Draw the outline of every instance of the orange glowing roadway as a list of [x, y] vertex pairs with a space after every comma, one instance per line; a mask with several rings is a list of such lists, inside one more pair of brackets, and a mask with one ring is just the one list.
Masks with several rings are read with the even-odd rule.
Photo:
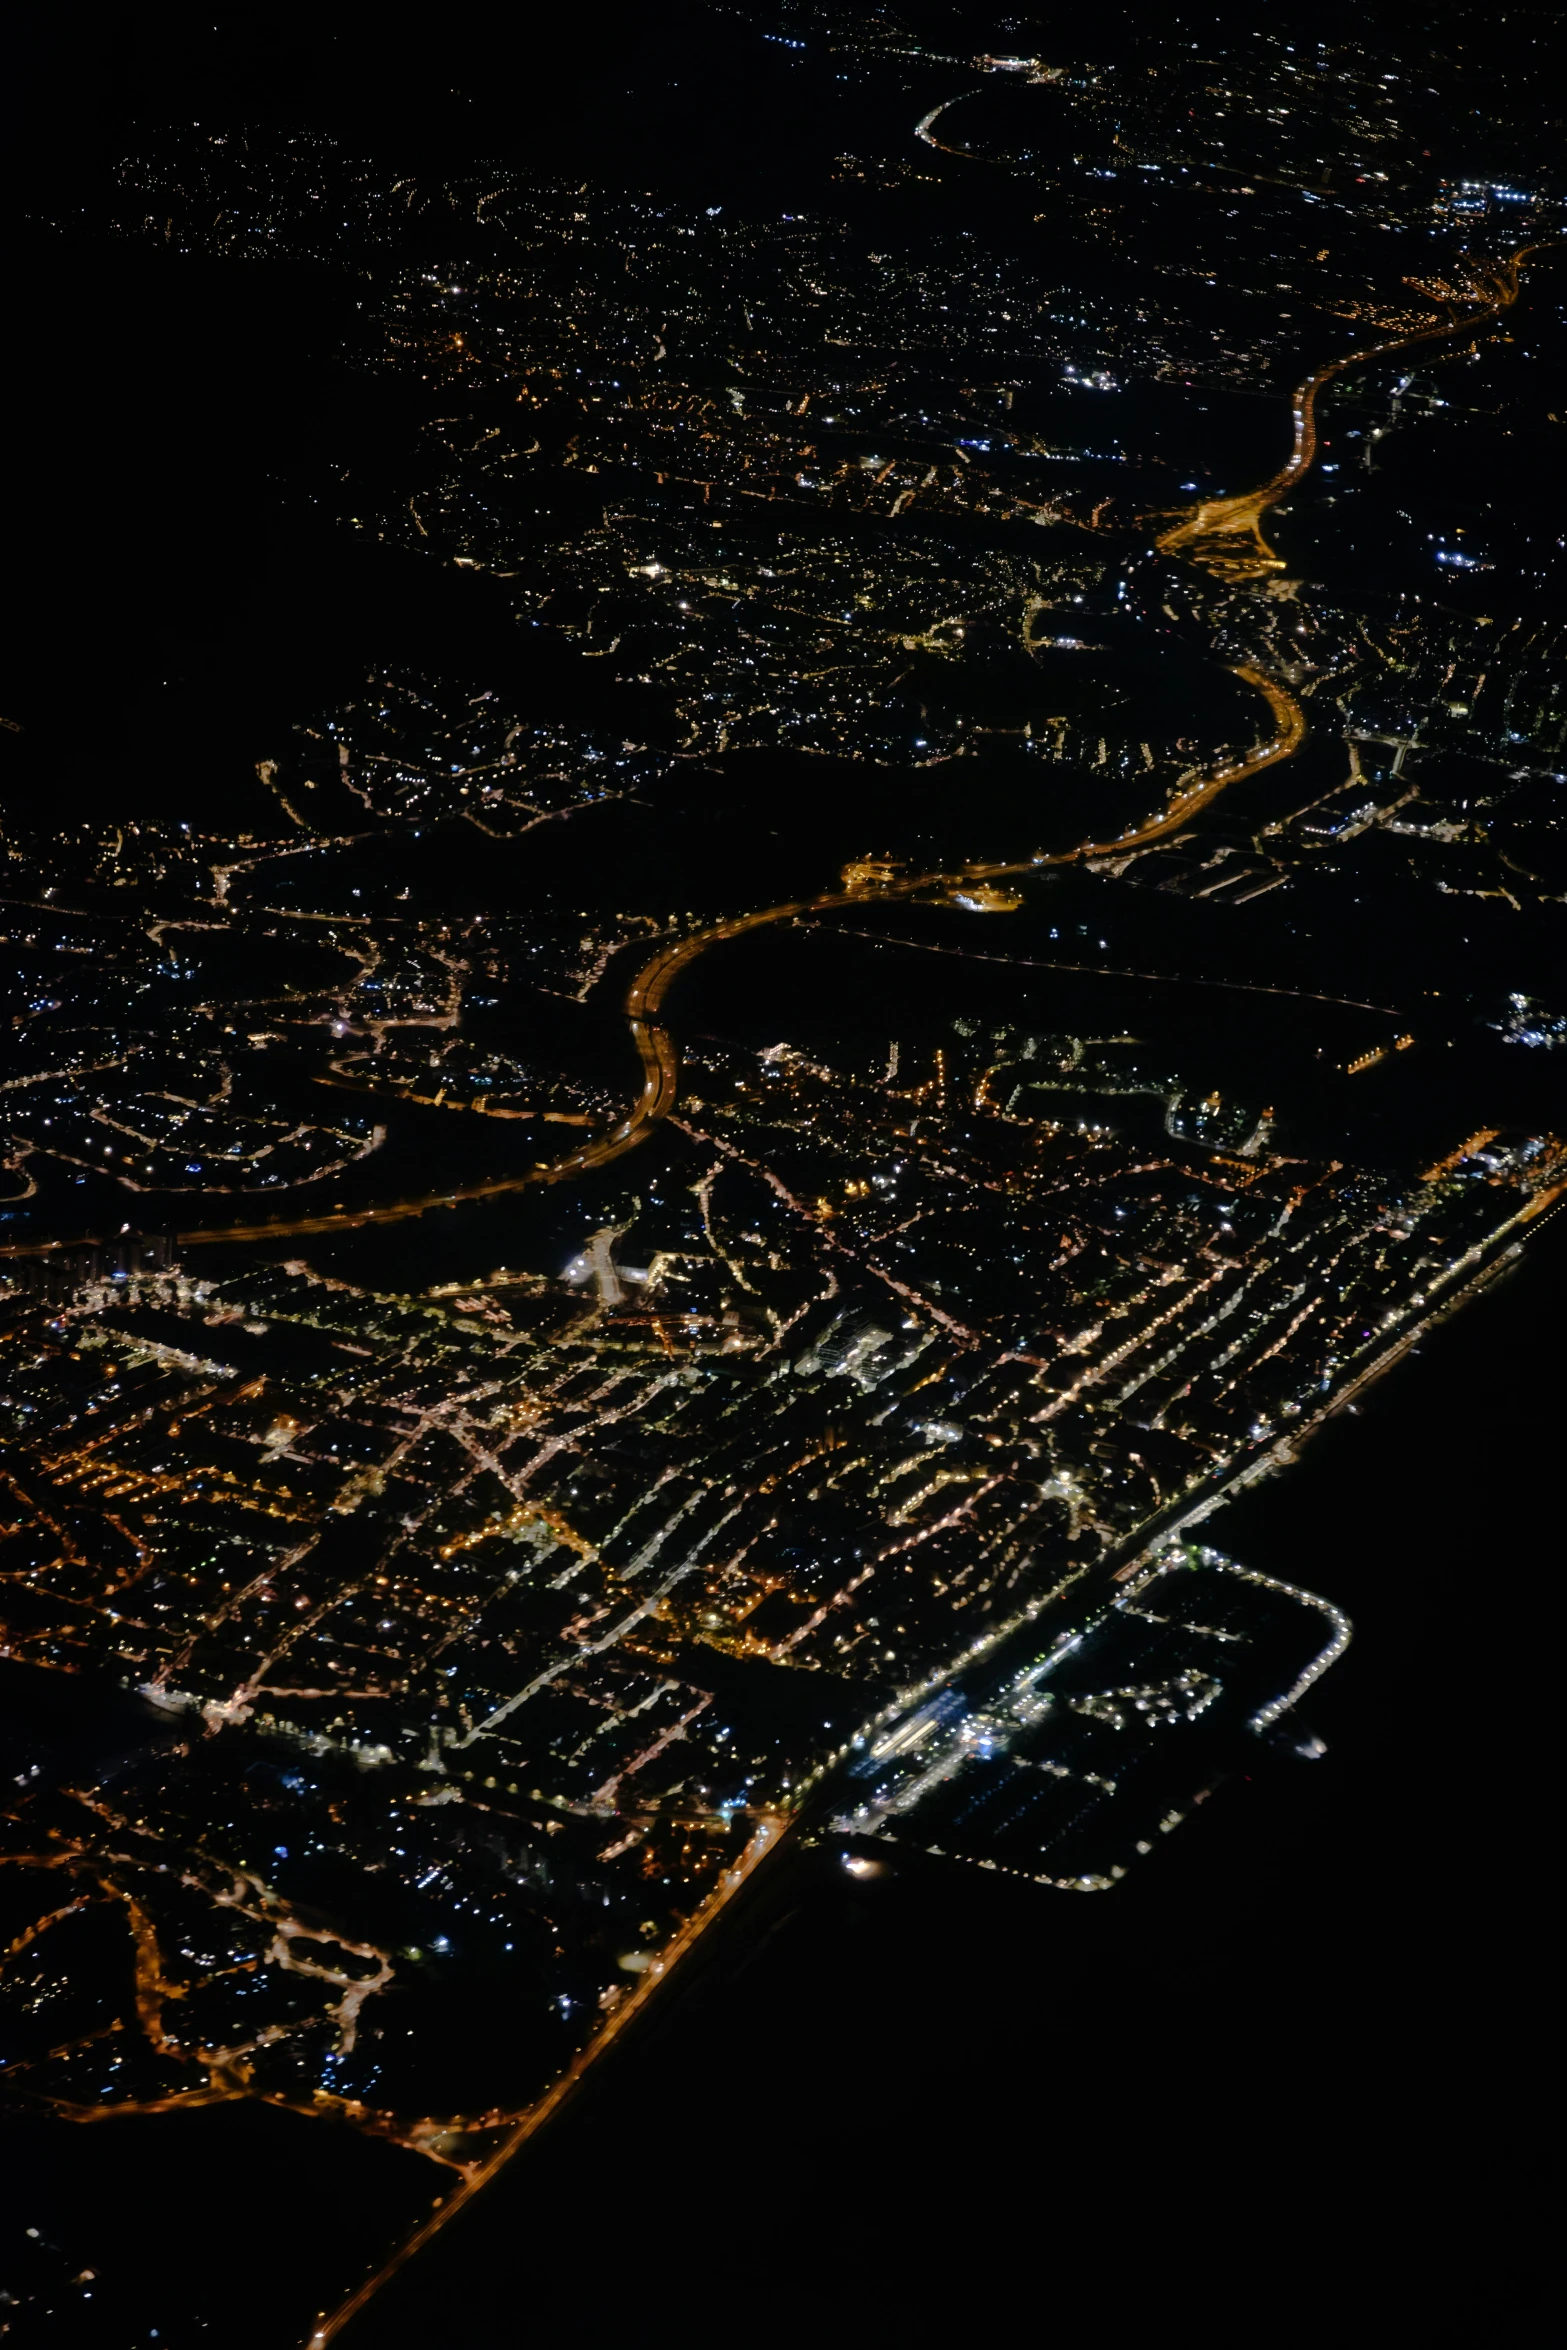
[[556, 2112], [577, 2087], [588, 2068], [639, 2013], [679, 1958], [707, 1931], [762, 1860], [776, 1850], [791, 1823], [780, 1815], [765, 1815], [744, 1850], [629, 1994], [613, 2011], [553, 2086], [515, 2122], [492, 2154], [465, 2174], [463, 2182], [396, 2251], [330, 2314], [324, 2313], [308, 2340], [308, 2350], [323, 2350], [410, 2258], [420, 2251]]
[[1335, 378], [1353, 369], [1427, 343], [1439, 342], [1496, 319], [1517, 300], [1521, 267], [1545, 246], [1524, 246], [1482, 278], [1477, 306], [1430, 327], [1346, 354], [1323, 365], [1297, 388], [1292, 399], [1293, 447], [1283, 468], [1259, 488], [1233, 496], [1205, 501], [1157, 537], [1160, 552], [1181, 555], [1221, 578], [1245, 579], [1283, 570], [1285, 564], [1262, 535], [1262, 518], [1306, 476], [1319, 452], [1316, 411], [1319, 394]]
[[[529, 1172], [356, 1211], [339, 1210], [302, 1219], [195, 1231], [175, 1236], [182, 1248], [218, 1241], [241, 1243], [325, 1233], [415, 1217], [440, 1206], [468, 1203], [580, 1175], [635, 1148], [677, 1102], [679, 1081], [678, 1055], [668, 1031], [657, 1017], [671, 981], [711, 947], [767, 925], [852, 904], [888, 899], [1141, 849], [1187, 824], [1232, 785], [1293, 756], [1306, 736], [1305, 713], [1288, 687], [1253, 666], [1242, 665], [1234, 673], [1265, 696], [1277, 725], [1273, 738], [1242, 758], [1215, 769], [1118, 839], [1010, 862], [968, 865], [953, 873], [910, 875], [878, 887], [828, 893], [734, 918], [660, 947], [630, 982], [625, 1007], [643, 1070], [642, 1092], [626, 1121], [567, 1157]], [[1250, 577], [1284, 568], [1261, 534], [1261, 517], [1303, 479], [1318, 456], [1317, 399], [1330, 380], [1352, 369], [1426, 343], [1439, 342], [1502, 315], [1517, 300], [1521, 268], [1545, 246], [1529, 244], [1496, 267], [1480, 305], [1460, 316], [1327, 362], [1299, 386], [1292, 399], [1294, 446], [1283, 468], [1260, 488], [1230, 498], [1206, 501], [1158, 537], [1158, 547], [1226, 577]], [[34, 1253], [23, 1247], [2, 1254]]]
[[[768, 925], [853, 904], [884, 900], [1141, 849], [1188, 823], [1230, 786], [1294, 755], [1306, 735], [1305, 715], [1291, 690], [1252, 665], [1241, 665], [1233, 672], [1265, 696], [1277, 725], [1271, 741], [1193, 783], [1159, 811], [1116, 839], [1009, 862], [967, 865], [956, 872], [908, 875], [879, 886], [827, 893], [737, 917], [661, 946], [634, 976], [624, 1004], [643, 1071], [642, 1092], [625, 1121], [568, 1156], [529, 1171], [364, 1208], [331, 1210], [306, 1217], [198, 1229], [174, 1235], [181, 1249], [215, 1243], [248, 1244], [330, 1233], [411, 1219], [444, 1206], [458, 1206], [576, 1177], [635, 1148], [678, 1099], [679, 1061], [669, 1032], [657, 1017], [669, 985], [681, 970], [715, 945]], [[1285, 466], [1257, 490], [1203, 503], [1160, 535], [1156, 545], [1220, 576], [1247, 579], [1284, 567], [1261, 533], [1261, 517], [1303, 479], [1319, 453], [1315, 404], [1330, 380], [1357, 366], [1464, 332], [1499, 316], [1517, 300], [1521, 267], [1552, 242], [1522, 247], [1494, 269], [1488, 291], [1474, 311], [1328, 362], [1302, 383], [1292, 398], [1294, 445]], [[0, 1249], [0, 1258], [38, 1256], [64, 1243], [15, 1243]]]
[[[1277, 729], [1262, 745], [1192, 781], [1160, 810], [1114, 839], [1011, 861], [969, 864], [954, 871], [910, 874], [876, 885], [828, 892], [729, 919], [659, 947], [633, 976], [624, 1005], [644, 1074], [640, 1096], [623, 1122], [564, 1158], [528, 1171], [360, 1208], [320, 1211], [304, 1217], [200, 1228], [174, 1235], [181, 1250], [213, 1243], [250, 1244], [308, 1235], [325, 1235], [415, 1218], [431, 1210], [484, 1200], [575, 1177], [633, 1150], [674, 1107], [680, 1090], [677, 1048], [658, 1015], [672, 980], [698, 957], [726, 941], [770, 925], [849, 906], [864, 905], [1138, 850], [1183, 827], [1231, 786], [1295, 754], [1306, 734], [1305, 714], [1289, 689], [1250, 665], [1233, 672], [1265, 696]], [[15, 1244], [0, 1250], [0, 1258], [39, 1255], [68, 1244], [57, 1242]]]

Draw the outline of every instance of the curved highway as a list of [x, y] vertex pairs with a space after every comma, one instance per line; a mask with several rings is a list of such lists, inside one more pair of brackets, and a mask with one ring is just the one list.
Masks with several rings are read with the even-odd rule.
[[[668, 988], [681, 971], [712, 948], [758, 928], [850, 905], [878, 902], [1140, 849], [1180, 829], [1233, 785], [1294, 755], [1306, 736], [1305, 714], [1291, 689], [1255, 666], [1241, 665], [1233, 672], [1266, 699], [1276, 727], [1272, 737], [1249, 753], [1192, 780], [1162, 807], [1115, 839], [1016, 860], [963, 866], [956, 871], [910, 874], [876, 887], [828, 892], [738, 916], [658, 947], [634, 975], [623, 1003], [644, 1076], [639, 1097], [621, 1123], [565, 1157], [522, 1173], [442, 1189], [379, 1205], [196, 1229], [174, 1235], [182, 1250], [213, 1243], [247, 1244], [332, 1233], [415, 1218], [432, 1210], [474, 1202], [578, 1177], [634, 1149], [676, 1104], [680, 1068], [674, 1040], [659, 1016]], [[1327, 362], [1299, 386], [1292, 398], [1293, 447], [1284, 467], [1256, 490], [1202, 503], [1157, 538], [1158, 548], [1223, 576], [1244, 577], [1283, 568], [1261, 533], [1261, 517], [1303, 479], [1318, 455], [1316, 401], [1328, 382], [1357, 366], [1453, 337], [1500, 315], [1518, 299], [1520, 270], [1544, 245], [1522, 247], [1493, 269], [1487, 293], [1474, 311]], [[68, 1243], [46, 1242], [0, 1247], [0, 1258], [38, 1255]]]
[[[642, 1091], [624, 1120], [563, 1158], [518, 1174], [443, 1188], [383, 1204], [319, 1211], [303, 1216], [198, 1228], [174, 1234], [180, 1250], [220, 1243], [238, 1245], [331, 1234], [416, 1218], [432, 1210], [472, 1203], [579, 1176], [635, 1148], [676, 1105], [680, 1069], [673, 1037], [659, 1016], [668, 988], [684, 969], [715, 946], [770, 925], [847, 906], [873, 904], [1137, 850], [1181, 828], [1231, 786], [1293, 755], [1306, 735], [1305, 715], [1292, 692], [1259, 670], [1243, 664], [1233, 672], [1265, 697], [1276, 724], [1272, 737], [1246, 754], [1186, 783], [1164, 806], [1114, 839], [1015, 860], [969, 864], [954, 870], [908, 874], [882, 885], [821, 893], [738, 916], [659, 946], [633, 976], [623, 1003], [643, 1072]], [[15, 1243], [0, 1251], [0, 1258], [38, 1255], [78, 1242]]]
[[633, 976], [623, 1003], [643, 1072], [642, 1092], [622, 1122], [562, 1159], [520, 1174], [437, 1191], [378, 1206], [318, 1213], [302, 1218], [200, 1229], [175, 1235], [182, 1249], [213, 1242], [244, 1243], [342, 1231], [415, 1217], [434, 1209], [477, 1201], [579, 1176], [635, 1148], [674, 1107], [680, 1087], [676, 1043], [659, 1015], [669, 988], [683, 970], [714, 947], [758, 929], [847, 906], [882, 902], [980, 881], [1015, 876], [1141, 848], [1181, 828], [1229, 787], [1293, 755], [1305, 735], [1305, 714], [1290, 690], [1250, 665], [1234, 672], [1264, 696], [1276, 723], [1271, 737], [1249, 753], [1191, 781], [1160, 809], [1112, 840], [1086, 842], [1066, 851], [902, 876], [884, 885], [827, 892], [738, 916], [659, 946]]
[[[618, 1126], [557, 1162], [512, 1176], [371, 1208], [251, 1226], [235, 1226], [176, 1235], [182, 1248], [220, 1240], [240, 1242], [319, 1233], [396, 1220], [580, 1175], [636, 1147], [679, 1098], [679, 1063], [673, 1037], [658, 1016], [669, 988], [681, 971], [713, 947], [761, 927], [853, 904], [880, 901], [1140, 849], [1180, 829], [1233, 785], [1293, 756], [1305, 738], [1306, 720], [1298, 699], [1285, 684], [1255, 666], [1242, 665], [1233, 672], [1265, 698], [1276, 726], [1272, 737], [1254, 750], [1191, 781], [1173, 799], [1116, 839], [1013, 861], [968, 865], [955, 872], [912, 874], [870, 889], [830, 892], [740, 916], [660, 946], [633, 976], [624, 1004], [643, 1072], [642, 1093]], [[1292, 398], [1293, 447], [1283, 467], [1256, 490], [1202, 503], [1157, 538], [1159, 549], [1230, 577], [1277, 571], [1283, 563], [1262, 537], [1261, 518], [1306, 476], [1318, 456], [1317, 401], [1327, 384], [1353, 368], [1461, 334], [1503, 314], [1517, 300], [1521, 269], [1544, 246], [1531, 243], [1494, 267], [1482, 299], [1474, 309], [1416, 332], [1352, 352], [1324, 364], [1298, 387]], [[927, 138], [934, 114], [918, 127]]]
[[1544, 246], [1537, 244], [1522, 247], [1493, 269], [1477, 306], [1436, 325], [1346, 354], [1323, 365], [1298, 386], [1292, 398], [1293, 447], [1283, 467], [1258, 489], [1225, 498], [1204, 501], [1156, 539], [1161, 552], [1180, 555], [1221, 576], [1241, 579], [1283, 569], [1283, 561], [1268, 544], [1261, 530], [1262, 517], [1304, 478], [1318, 455], [1317, 397], [1332, 380], [1359, 366], [1467, 332], [1502, 315], [1518, 298], [1520, 270]]

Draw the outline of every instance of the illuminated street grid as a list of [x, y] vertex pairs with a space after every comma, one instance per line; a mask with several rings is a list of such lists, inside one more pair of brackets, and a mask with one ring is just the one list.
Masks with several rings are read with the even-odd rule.
[[[1412, 1185], [1280, 1158], [1209, 1099], [1191, 1103], [1120, 1049], [1063, 1037], [953, 1032], [926, 1069], [858, 1079], [778, 1046], [750, 1056], [692, 1051], [675, 1150], [610, 1201], [611, 1216], [555, 1276], [512, 1269], [450, 1295], [375, 1295], [292, 1262], [210, 1280], [186, 1270], [88, 1269], [67, 1303], [18, 1301], [7, 1340], [7, 1581], [11, 1652], [69, 1670], [103, 1665], [153, 1696], [185, 1734], [100, 1789], [41, 1795], [26, 1859], [60, 1892], [56, 1938], [130, 1931], [141, 1985], [135, 2013], [97, 2015], [28, 2072], [32, 2090], [67, 2105], [255, 2094], [336, 2111], [452, 2159], [474, 2161], [805, 1779], [1046, 1603], [1136, 1548], [1137, 1531], [1243, 1469], [1461, 1286], [1560, 1185], [1562, 1153], [1533, 1139], [1482, 1136]], [[410, 1974], [418, 1990], [494, 2008], [483, 2101], [467, 2108], [463, 2053], [439, 2067], [416, 2035], [382, 2036], [376, 1998]], [[47, 1941], [26, 1945], [42, 2014], [75, 2012]], [[1116, 1139], [1115, 1108], [1140, 1092], [1158, 1104], [1159, 1147]], [[1065, 1077], [1105, 1123], [1050, 1116]], [[787, 1703], [750, 1686], [786, 1666]], [[529, 2029], [501, 2023], [529, 1983]]]

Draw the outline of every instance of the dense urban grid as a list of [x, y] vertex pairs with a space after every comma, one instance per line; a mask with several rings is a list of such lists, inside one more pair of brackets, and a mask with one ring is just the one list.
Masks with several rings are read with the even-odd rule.
[[534, 173], [501, 156], [448, 176], [320, 134], [226, 121], [152, 129], [120, 162], [110, 234], [170, 271], [293, 273], [332, 322], [335, 399], [285, 498], [381, 559], [471, 573], [519, 645], [505, 672], [388, 650], [180, 805], [80, 823], [48, 792], [48, 720], [8, 715], [0, 917], [9, 1005], [0, 1239], [0, 1585], [8, 1656], [141, 1693], [137, 1736], [98, 1773], [23, 1767], [7, 1794], [15, 2096], [64, 2120], [259, 2099], [427, 2157], [438, 2217], [504, 2159], [787, 1831], [837, 1837], [852, 1869], [889, 1838], [1075, 1893], [1109, 1890], [1255, 1738], [1311, 1739], [1292, 1709], [1351, 1636], [1336, 1607], [1228, 1560], [1213, 1512], [1516, 1255], [1567, 1190], [1544, 1074], [1567, 1039], [1563, 516], [1525, 490], [1557, 439], [1561, 201], [1528, 163], [1475, 177], [1447, 132], [1462, 49], [1396, 66], [1370, 43], [1161, 39], [1085, 62], [1022, 16], [964, 48], [954, 20], [805, 6], [714, 9], [715, 34], [770, 74], [813, 73], [855, 140], [797, 212]]

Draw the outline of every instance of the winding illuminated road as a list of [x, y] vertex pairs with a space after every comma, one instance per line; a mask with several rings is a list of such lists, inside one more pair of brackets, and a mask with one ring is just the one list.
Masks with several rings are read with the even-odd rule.
[[[447, 1187], [387, 1203], [323, 1211], [300, 1217], [200, 1228], [174, 1235], [181, 1250], [217, 1243], [251, 1244], [334, 1233], [417, 1218], [431, 1211], [477, 1202], [579, 1177], [637, 1147], [679, 1099], [679, 1063], [675, 1042], [659, 1014], [670, 986], [682, 971], [713, 948], [757, 929], [850, 905], [879, 902], [1139, 850], [1183, 827], [1233, 785], [1293, 756], [1306, 736], [1306, 716], [1290, 687], [1255, 666], [1241, 665], [1233, 672], [1265, 698], [1275, 723], [1274, 735], [1251, 752], [1192, 780], [1162, 807], [1115, 839], [1015, 860], [963, 866], [955, 871], [909, 874], [877, 887], [834, 891], [761, 909], [660, 945], [630, 980], [624, 1006], [643, 1073], [641, 1093], [621, 1123], [565, 1157], [518, 1174]], [[1259, 489], [1203, 503], [1157, 538], [1158, 548], [1226, 577], [1251, 577], [1283, 566], [1262, 535], [1261, 518], [1307, 475], [1318, 454], [1316, 402], [1327, 383], [1354, 367], [1460, 334], [1501, 315], [1517, 298], [1522, 265], [1545, 247], [1530, 244], [1494, 268], [1484, 300], [1470, 313], [1328, 362], [1300, 385], [1292, 398], [1293, 446], [1285, 465]], [[0, 1257], [34, 1256], [66, 1244], [17, 1243], [0, 1250]]]
[[1275, 732], [1263, 745], [1191, 782], [1159, 810], [1114, 839], [1010, 861], [969, 864], [954, 870], [909, 874], [879, 886], [828, 892], [738, 916], [660, 946], [633, 976], [623, 1003], [644, 1076], [640, 1095], [624, 1121], [560, 1160], [520, 1173], [361, 1208], [319, 1212], [306, 1217], [192, 1230], [174, 1236], [181, 1250], [216, 1242], [239, 1244], [335, 1233], [414, 1218], [432, 1210], [476, 1202], [580, 1176], [635, 1148], [675, 1106], [679, 1090], [679, 1058], [671, 1033], [659, 1016], [668, 990], [680, 973], [713, 948], [755, 930], [843, 907], [877, 903], [1140, 849], [1184, 826], [1229, 787], [1293, 755], [1305, 735], [1305, 716], [1293, 693], [1259, 670], [1244, 665], [1234, 672], [1266, 698], [1275, 721]]
[[[1240, 759], [1218, 766], [1118, 838], [1018, 860], [965, 866], [954, 872], [909, 875], [877, 888], [830, 892], [733, 918], [659, 947], [633, 976], [624, 1005], [643, 1070], [642, 1090], [628, 1117], [615, 1128], [557, 1162], [524, 1173], [374, 1207], [291, 1220], [178, 1234], [180, 1247], [319, 1234], [411, 1218], [443, 1206], [464, 1204], [579, 1176], [634, 1149], [673, 1108], [679, 1092], [679, 1062], [674, 1040], [659, 1015], [670, 985], [697, 957], [755, 929], [858, 903], [877, 902], [1141, 849], [1183, 827], [1233, 785], [1293, 756], [1306, 736], [1305, 713], [1289, 687], [1252, 665], [1234, 671], [1265, 698], [1276, 725], [1272, 737]], [[1284, 568], [1262, 535], [1262, 517], [1306, 477], [1318, 455], [1317, 401], [1327, 384], [1351, 369], [1463, 333], [1502, 315], [1517, 300], [1521, 268], [1544, 247], [1529, 244], [1495, 267], [1481, 303], [1458, 317], [1327, 361], [1298, 387], [1292, 398], [1293, 447], [1283, 467], [1256, 490], [1202, 503], [1157, 539], [1159, 549], [1227, 577], [1254, 576]], [[934, 113], [918, 127], [928, 139]]]
[[1359, 366], [1465, 333], [1502, 315], [1518, 298], [1520, 270], [1529, 259], [1547, 247], [1536, 244], [1520, 248], [1493, 271], [1475, 308], [1427, 328], [1352, 352], [1324, 364], [1297, 388], [1292, 399], [1293, 448], [1283, 467], [1260, 488], [1230, 497], [1204, 501], [1157, 538], [1161, 552], [1181, 555], [1221, 577], [1244, 578], [1284, 569], [1284, 563], [1262, 536], [1262, 517], [1304, 479], [1318, 455], [1316, 409], [1319, 395], [1332, 380]]
[[[492, 1199], [580, 1176], [636, 1148], [677, 1103], [680, 1064], [674, 1040], [659, 1015], [670, 985], [687, 967], [715, 947], [765, 927], [843, 907], [883, 902], [1138, 850], [1183, 827], [1231, 786], [1293, 755], [1306, 735], [1305, 715], [1291, 691], [1253, 666], [1240, 666], [1233, 672], [1265, 697], [1275, 721], [1274, 735], [1247, 754], [1187, 783], [1165, 806], [1113, 839], [1015, 860], [969, 864], [951, 871], [913, 873], [873, 887], [827, 892], [737, 916], [658, 947], [632, 978], [623, 1004], [644, 1075], [640, 1096], [621, 1123], [563, 1158], [517, 1174], [426, 1192], [393, 1202], [314, 1212], [310, 1215], [196, 1228], [173, 1236], [180, 1250], [212, 1244], [240, 1245], [331, 1234], [414, 1219], [434, 1210]], [[17, 1243], [0, 1250], [0, 1257], [36, 1256], [72, 1243]]]

